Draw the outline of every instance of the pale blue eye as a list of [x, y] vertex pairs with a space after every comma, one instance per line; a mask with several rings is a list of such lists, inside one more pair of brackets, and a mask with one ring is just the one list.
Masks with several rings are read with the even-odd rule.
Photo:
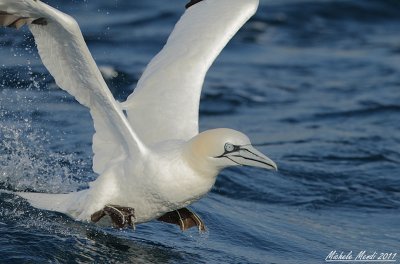
[[234, 145], [230, 144], [231, 143], [226, 143], [225, 146], [225, 151], [230, 152], [231, 152], [235, 149]]

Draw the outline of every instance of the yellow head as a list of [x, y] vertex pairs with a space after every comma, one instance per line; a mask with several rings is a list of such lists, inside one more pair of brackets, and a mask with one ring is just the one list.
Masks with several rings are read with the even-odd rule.
[[273, 161], [253, 147], [248, 137], [239, 131], [225, 128], [219, 128], [205, 131], [199, 134], [187, 143], [186, 150], [189, 162], [196, 169], [210, 174], [217, 175], [219, 171], [229, 166], [235, 166], [242, 165], [258, 167], [269, 169], [277, 169], [277, 165]]

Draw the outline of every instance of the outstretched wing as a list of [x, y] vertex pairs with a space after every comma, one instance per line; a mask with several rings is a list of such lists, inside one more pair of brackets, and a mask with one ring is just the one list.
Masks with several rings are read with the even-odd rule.
[[255, 12], [258, 6], [258, 0], [192, 0], [188, 5], [187, 10], [176, 25], [166, 44], [159, 54], [150, 62], [139, 81], [135, 90], [122, 105], [127, 112], [129, 122], [143, 142], [148, 145], [170, 139], [180, 139], [187, 140], [198, 134], [198, 118], [200, 94], [206, 73], [215, 59], [230, 39]]
[[56, 81], [57, 85], [75, 97], [79, 103], [89, 108], [93, 119], [96, 132], [93, 139], [93, 147], [94, 155], [93, 167], [95, 172], [102, 173], [112, 160], [135, 156], [146, 153], [146, 148], [139, 140], [109, 90], [86, 45], [77, 22], [69, 16], [37, 0], [0, 0], [0, 25], [18, 27], [28, 24], [30, 29], [34, 36], [40, 56], [44, 64]]

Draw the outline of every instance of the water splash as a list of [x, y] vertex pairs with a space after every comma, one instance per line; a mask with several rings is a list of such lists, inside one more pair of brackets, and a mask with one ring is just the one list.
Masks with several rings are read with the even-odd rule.
[[31, 191], [55, 193], [60, 193], [73, 191], [83, 187], [84, 184], [78, 180], [76, 176], [83, 172], [75, 169], [86, 165], [84, 161], [78, 159], [75, 154], [70, 154], [59, 152], [49, 151], [46, 147], [49, 143], [49, 133], [40, 129], [33, 129], [30, 120], [26, 118], [20, 122], [10, 124], [4, 123], [0, 123], [0, 140], [2, 148], [0, 150], [0, 187], [12, 190], [24, 191], [28, 190]]

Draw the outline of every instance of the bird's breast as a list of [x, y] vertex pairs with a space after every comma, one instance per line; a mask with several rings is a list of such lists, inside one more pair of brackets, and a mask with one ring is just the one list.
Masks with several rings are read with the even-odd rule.
[[185, 207], [201, 198], [210, 190], [215, 182], [215, 177], [207, 177], [194, 170], [179, 153], [168, 153], [171, 155], [153, 155], [149, 158], [129, 168], [129, 176], [124, 178], [119, 184], [120, 188], [120, 194], [111, 202], [118, 205], [131, 207], [135, 209], [135, 213], [138, 222], [145, 222], [156, 218], [168, 212]]
[[173, 210], [181, 208], [199, 199], [207, 193], [212, 187], [215, 182], [215, 177], [207, 177], [197, 172], [183, 159], [178, 156], [171, 159], [158, 159], [158, 162], [154, 163], [149, 171], [151, 171], [152, 182], [154, 183], [154, 189], [152, 190], [158, 198], [160, 202], [164, 204], [169, 209]]

